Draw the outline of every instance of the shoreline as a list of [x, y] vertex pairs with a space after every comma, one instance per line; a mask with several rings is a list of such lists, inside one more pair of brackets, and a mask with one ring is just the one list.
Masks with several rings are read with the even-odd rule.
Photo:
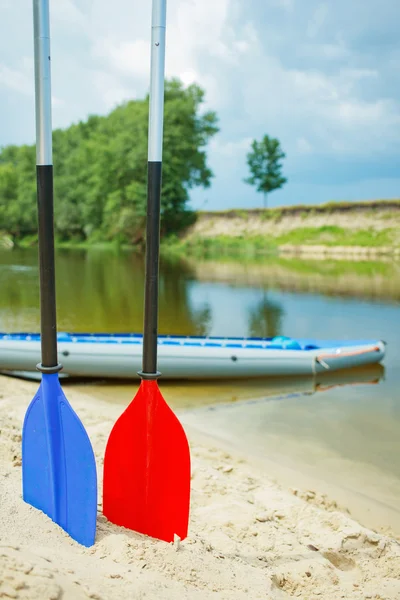
[[[320, 259], [330, 258], [359, 260], [400, 257], [400, 238], [398, 233], [400, 224], [400, 199], [343, 202], [339, 201], [313, 205], [295, 205], [255, 209], [235, 209], [211, 211], [194, 211], [195, 221], [183, 230], [177, 230], [167, 237], [163, 236], [161, 242], [162, 252], [178, 257], [203, 255], [240, 257], [245, 256], [261, 257], [270, 255], [304, 257]], [[58, 249], [98, 249], [118, 251], [126, 250], [138, 252], [144, 247], [128, 237], [117, 241], [110, 238], [109, 232], [97, 230], [86, 239], [83, 232], [78, 236], [69, 231], [70, 240], [55, 239]], [[0, 231], [0, 248], [31, 247], [37, 245], [37, 231], [26, 232], [16, 239], [7, 231]]]
[[[196, 258], [198, 255], [215, 257], [222, 252], [223, 258], [239, 258], [251, 255], [255, 258], [260, 257], [291, 257], [320, 260], [324, 259], [362, 261], [400, 258], [400, 247], [387, 245], [361, 245], [349, 243], [345, 245], [331, 243], [289, 243], [275, 244], [266, 236], [264, 241], [258, 237], [237, 235], [229, 235], [191, 239], [183, 236], [180, 240], [166, 238], [161, 241], [161, 251], [168, 257]], [[133, 244], [110, 241], [95, 242], [88, 240], [76, 242], [78, 241], [55, 242], [55, 249], [60, 250], [89, 250], [112, 252], [133, 252], [137, 254], [142, 254], [138, 246]], [[9, 251], [16, 249], [38, 248], [37, 240], [28, 242], [22, 240], [17, 243], [12, 242], [9, 238], [0, 238], [0, 250]]]
[[[390, 537], [369, 530], [335, 507], [310, 502], [279, 485], [250, 457], [227, 449], [217, 440], [213, 440], [186, 424], [183, 413], [181, 418], [188, 435], [192, 456], [192, 491], [189, 535], [178, 548], [112, 525], [101, 515], [101, 495], [99, 491], [98, 533], [93, 548], [82, 548], [44, 515], [21, 500], [20, 438], [22, 419], [38, 384], [0, 376], [0, 427], [1, 431], [0, 460], [1, 491], [0, 514], [2, 525], [0, 532], [0, 596], [31, 600], [77, 600], [88, 598], [99, 600], [145, 599], [220, 600], [275, 600], [297, 597], [313, 600], [320, 598], [342, 598], [358, 600], [377, 597], [394, 600], [400, 596], [400, 544]], [[70, 386], [65, 386], [65, 393], [87, 429], [95, 450], [100, 490], [103, 451], [110, 429], [122, 410], [121, 404], [98, 400]]]
[[[311, 504], [330, 510], [336, 510], [353, 519], [363, 526], [372, 530], [376, 533], [386, 535], [400, 542], [400, 510], [380, 499], [362, 491], [356, 491], [337, 482], [325, 478], [323, 473], [317, 468], [312, 473], [307, 471], [299, 461], [295, 464], [281, 455], [266, 457], [255, 451], [251, 452], [245, 451], [242, 446], [237, 444], [220, 431], [220, 436], [215, 428], [212, 433], [207, 433], [206, 429], [193, 426], [192, 419], [187, 419], [183, 413], [181, 419], [185, 427], [193, 428], [194, 435], [206, 443], [217, 445], [225, 451], [233, 453], [251, 464], [261, 472], [268, 472], [269, 477], [276, 485]], [[350, 462], [348, 471], [352, 468], [357, 471], [363, 472], [363, 465]]]

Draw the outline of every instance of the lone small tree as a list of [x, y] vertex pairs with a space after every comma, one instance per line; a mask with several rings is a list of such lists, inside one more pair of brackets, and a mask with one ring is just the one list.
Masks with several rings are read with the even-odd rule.
[[281, 175], [282, 166], [281, 161], [286, 155], [282, 150], [278, 140], [265, 135], [260, 142], [254, 139], [251, 145], [251, 150], [247, 155], [247, 162], [251, 175], [243, 181], [256, 186], [257, 191], [262, 192], [264, 208], [267, 206], [267, 194], [274, 190], [281, 188], [288, 180]]

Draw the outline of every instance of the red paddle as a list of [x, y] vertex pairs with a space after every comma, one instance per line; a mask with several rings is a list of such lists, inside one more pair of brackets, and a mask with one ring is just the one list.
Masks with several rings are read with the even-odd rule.
[[159, 389], [157, 381], [160, 374], [157, 370], [158, 302], [159, 245], [163, 126], [166, 0], [153, 0], [152, 21], [150, 101], [148, 159], [148, 193], [146, 239], [146, 258], [143, 357], [143, 369], [139, 374], [142, 380], [136, 396], [114, 425], [107, 443], [104, 462], [103, 503], [103, 513], [113, 523], [168, 542], [173, 541], [175, 533], [181, 540], [187, 536], [190, 498], [190, 455], [188, 441], [180, 422], [166, 403]]

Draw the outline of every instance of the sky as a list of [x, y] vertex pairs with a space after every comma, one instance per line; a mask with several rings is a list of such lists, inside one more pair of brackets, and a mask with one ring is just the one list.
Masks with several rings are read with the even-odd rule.
[[[198, 83], [206, 92], [204, 110], [211, 109], [218, 113], [220, 130], [208, 147], [209, 164], [215, 175], [210, 189], [197, 189], [191, 195], [191, 207], [205, 210], [262, 207], [262, 196], [242, 180], [247, 176], [246, 155], [254, 138], [259, 139], [265, 134], [278, 138], [286, 155], [282, 172], [289, 180], [283, 189], [271, 193], [268, 200], [270, 206], [320, 203], [335, 200], [362, 200], [400, 197], [400, 37], [397, 30], [400, 17], [400, 0], [339, 0], [322, 2], [317, 0], [167, 0], [166, 77], [180, 77], [185, 84]], [[144, 97], [149, 87], [151, 0], [50, 0], [53, 110], [53, 128], [60, 128], [85, 119], [90, 114], [106, 114], [122, 101]], [[31, 0], [0, 0], [0, 145], [35, 143], [32, 4]]]

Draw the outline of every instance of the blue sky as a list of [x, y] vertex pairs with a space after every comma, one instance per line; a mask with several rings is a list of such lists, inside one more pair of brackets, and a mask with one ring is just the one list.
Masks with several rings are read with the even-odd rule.
[[[242, 181], [247, 174], [245, 157], [252, 139], [266, 133], [278, 137], [286, 154], [283, 170], [289, 181], [283, 190], [272, 193], [269, 200], [271, 206], [328, 201], [400, 197], [400, 39], [398, 32], [400, 5], [399, 0], [339, 0], [323, 2], [312, 0], [168, 0], [166, 75], [179, 77], [186, 83], [197, 82], [206, 90], [207, 108], [215, 109], [219, 115], [221, 131], [209, 146], [209, 161], [215, 175], [211, 189], [192, 192], [192, 204], [195, 208], [212, 209], [262, 206], [262, 197]], [[51, 0], [53, 112], [53, 127], [65, 127], [92, 114], [105, 114], [123, 100], [144, 96], [148, 89], [151, 0]], [[0, 145], [34, 142], [34, 113], [32, 11], [31, 0], [0, 0]]]

